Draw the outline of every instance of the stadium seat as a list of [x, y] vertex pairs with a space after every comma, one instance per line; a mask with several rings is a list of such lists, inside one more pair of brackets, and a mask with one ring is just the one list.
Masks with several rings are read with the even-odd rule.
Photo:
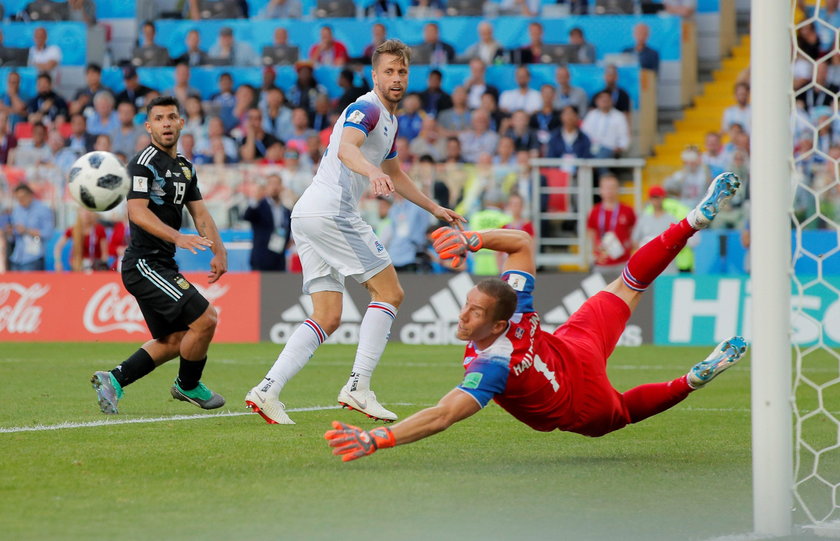
[[634, 14], [635, 12], [634, 0], [596, 0], [594, 11], [596, 15], [619, 15]]
[[291, 65], [298, 61], [299, 57], [299, 48], [291, 46], [280, 47], [272, 46], [265, 46], [262, 50], [262, 61], [264, 65]]
[[355, 3], [351, 0], [318, 0], [315, 14], [317, 18], [336, 17], [356, 17], [356, 8]]
[[27, 6], [26, 10], [32, 21], [40, 22], [43, 21], [63, 21], [69, 19], [69, 7], [67, 2], [58, 2], [50, 0], [36, 0]]
[[30, 139], [32, 136], [32, 124], [28, 122], [19, 122], [15, 124], [14, 131], [15, 138], [19, 139]]
[[233, 3], [222, 0], [200, 0], [199, 5], [199, 12], [202, 19], [235, 19], [244, 17], [241, 7], [238, 3]]
[[0, 66], [9, 67], [22, 67], [27, 65], [28, 61], [28, 48], [4, 47], [0, 49]]
[[447, 15], [452, 16], [478, 16], [483, 14], [483, 2], [477, 2], [473, 0], [449, 0], [446, 9]]

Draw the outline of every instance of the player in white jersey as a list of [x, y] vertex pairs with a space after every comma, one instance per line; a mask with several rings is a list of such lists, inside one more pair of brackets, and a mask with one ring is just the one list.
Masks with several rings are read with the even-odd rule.
[[372, 58], [374, 89], [346, 108], [335, 125], [328, 146], [313, 181], [296, 204], [292, 213], [292, 231], [303, 268], [303, 292], [311, 295], [313, 306], [312, 316], [294, 331], [265, 379], [246, 394], [245, 403], [269, 423], [293, 424], [279, 398], [281, 389], [306, 363], [317, 348], [340, 325], [345, 277], [351, 276], [367, 288], [372, 298], [360, 327], [358, 348], [349, 380], [339, 393], [338, 403], [379, 420], [392, 421], [398, 417], [383, 407], [370, 389], [371, 376], [385, 348], [391, 326], [404, 295], [388, 253], [358, 211], [359, 199], [369, 187], [374, 195], [387, 195], [395, 191], [439, 219], [454, 224], [465, 221], [460, 215], [439, 205], [422, 193], [401, 168], [394, 144], [397, 134], [396, 110], [407, 89], [410, 49], [398, 40], [387, 40], [377, 48]]

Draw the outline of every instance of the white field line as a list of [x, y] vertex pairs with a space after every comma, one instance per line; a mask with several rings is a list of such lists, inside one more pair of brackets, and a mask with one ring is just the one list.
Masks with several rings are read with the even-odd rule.
[[[148, 418], [119, 419], [113, 420], [108, 419], [86, 422], [66, 422], [53, 425], [39, 425], [19, 427], [0, 427], [0, 434], [7, 433], [35, 432], [79, 428], [95, 427], [115, 425], [142, 424], [203, 419], [213, 419], [251, 415], [255, 414], [251, 412], [236, 412], [226, 411], [221, 413], [211, 414], [176, 415], [164, 417]], [[340, 405], [330, 405], [328, 406], [318, 406], [295, 408], [286, 409], [289, 413], [334, 410], [341, 409]], [[391, 403], [391, 405], [406, 406], [415, 406], [411, 403]]]

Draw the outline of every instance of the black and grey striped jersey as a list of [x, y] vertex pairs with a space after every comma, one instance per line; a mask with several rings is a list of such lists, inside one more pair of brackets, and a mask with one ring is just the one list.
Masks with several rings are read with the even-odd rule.
[[[165, 224], [177, 230], [181, 228], [184, 203], [202, 199], [197, 180], [195, 169], [191, 162], [179, 153], [175, 159], [152, 143], [133, 158], [126, 167], [131, 181], [131, 187], [126, 199], [148, 199], [149, 209]], [[130, 242], [125, 254], [124, 264], [140, 258], [174, 258], [175, 245], [151, 234], [130, 221]]]

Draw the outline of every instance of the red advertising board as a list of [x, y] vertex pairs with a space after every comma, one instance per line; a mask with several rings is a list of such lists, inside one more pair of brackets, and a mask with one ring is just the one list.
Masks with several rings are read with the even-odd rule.
[[[0, 341], [74, 341], [141, 342], [149, 339], [150, 335], [136, 301], [123, 287], [119, 274], [108, 272], [82, 273], [63, 273], [34, 272], [0, 274]], [[206, 273], [185, 273], [186, 278], [195, 284], [220, 314], [214, 342], [255, 342], [259, 340], [260, 324], [260, 278], [258, 273], [230, 273], [214, 284], [208, 286]]]

